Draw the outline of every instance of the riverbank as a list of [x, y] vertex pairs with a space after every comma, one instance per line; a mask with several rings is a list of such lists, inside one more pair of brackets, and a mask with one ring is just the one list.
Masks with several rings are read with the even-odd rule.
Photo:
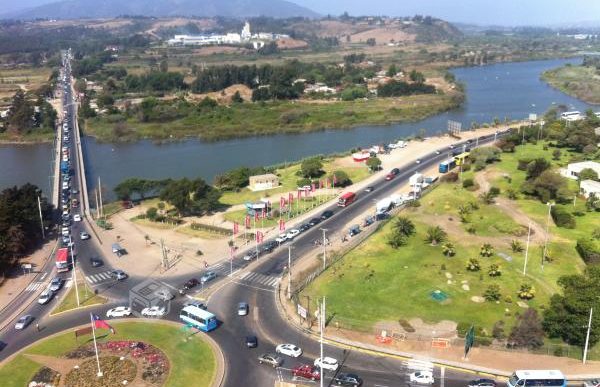
[[237, 138], [278, 134], [303, 133], [320, 131], [332, 128], [346, 129], [363, 125], [384, 125], [406, 122], [415, 122], [440, 113], [459, 107], [464, 99], [464, 95], [457, 90], [447, 94], [417, 95], [398, 98], [380, 98], [368, 100], [346, 101], [278, 101], [266, 103], [245, 103], [228, 106], [219, 106], [205, 112], [197, 111], [184, 118], [162, 123], [143, 123], [134, 118], [126, 119], [122, 116], [108, 116], [86, 120], [85, 125], [85, 133], [105, 142], [135, 141], [140, 139], [167, 140], [195, 137], [208, 141], [213, 141]]
[[45, 144], [54, 142], [55, 132], [53, 131], [40, 131], [42, 132], [37, 132], [26, 134], [22, 136], [16, 136], [12, 134], [4, 132], [5, 133], [0, 133], [0, 145], [26, 145]]
[[566, 65], [561, 67], [544, 72], [541, 77], [547, 83], [554, 88], [561, 91], [566, 94], [579, 99], [587, 103], [596, 105], [600, 104], [600, 73], [594, 67]]

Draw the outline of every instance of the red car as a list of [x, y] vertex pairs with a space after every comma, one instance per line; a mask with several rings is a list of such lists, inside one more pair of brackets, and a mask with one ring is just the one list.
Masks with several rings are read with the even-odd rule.
[[401, 171], [397, 168], [394, 168], [386, 175], [385, 180], [389, 181], [395, 178], [400, 172]]
[[309, 365], [301, 365], [296, 367], [292, 369], [293, 376], [297, 377], [301, 377], [307, 379], [309, 379], [313, 381], [320, 380], [320, 374], [317, 368], [313, 366]]

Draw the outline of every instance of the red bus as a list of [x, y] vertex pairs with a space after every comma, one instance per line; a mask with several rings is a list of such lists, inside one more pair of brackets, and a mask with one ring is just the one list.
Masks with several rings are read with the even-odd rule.
[[55, 257], [57, 272], [64, 272], [69, 271], [70, 267], [69, 258], [69, 253], [68, 248], [62, 248], [57, 250]]
[[338, 201], [337, 205], [341, 207], [345, 207], [354, 202], [356, 198], [356, 194], [353, 192], [349, 192], [342, 194]]

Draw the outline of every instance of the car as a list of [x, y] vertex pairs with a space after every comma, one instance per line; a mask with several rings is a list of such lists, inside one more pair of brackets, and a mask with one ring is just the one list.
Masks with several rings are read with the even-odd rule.
[[100, 258], [96, 257], [92, 257], [91, 259], [90, 257], [90, 263], [92, 267], [99, 267], [103, 266], [104, 263], [103, 262]]
[[441, 151], [440, 150], [436, 150], [435, 153], [437, 155], [441, 154]]
[[278, 244], [276, 241], [272, 240], [265, 242], [263, 246], [263, 252], [265, 253], [269, 253], [273, 251], [278, 245]]
[[69, 212], [68, 208], [67, 210], [63, 210], [62, 213], [62, 215], [63, 217], [71, 215], [69, 213]]
[[75, 195], [79, 193], [80, 192], [76, 189], [73, 189], [72, 192], [73, 195]]
[[365, 188], [364, 191], [368, 193], [371, 192], [373, 192], [375, 188], [373, 186], [369, 186]]
[[328, 219], [329, 218], [334, 215], [334, 212], [330, 210], [325, 210], [321, 215], [321, 219], [324, 220]]
[[202, 302], [196, 300], [192, 300], [185, 303], [184, 306], [194, 306], [201, 309], [206, 310], [207, 310], [207, 305]]
[[600, 387], [600, 379], [592, 379], [588, 380], [585, 380], [584, 383], [584, 387]]
[[385, 180], [389, 181], [395, 178], [400, 172], [401, 171], [397, 168], [394, 168], [386, 175]]
[[108, 310], [106, 313], [106, 317], [109, 318], [113, 318], [130, 316], [131, 314], [131, 308], [127, 306], [120, 306]]
[[311, 228], [311, 225], [309, 223], [305, 223], [301, 225], [298, 228], [299, 231], [302, 232], [306, 231]]
[[415, 162], [416, 164], [420, 164], [421, 162], [420, 158], [419, 160], [418, 158]]
[[339, 373], [332, 381], [335, 385], [342, 386], [346, 386], [357, 387], [361, 386], [363, 382], [362, 380], [358, 375], [349, 373]]
[[200, 279], [200, 283], [203, 284], [204, 284], [216, 278], [217, 276], [218, 275], [214, 272], [210, 271], [203, 274]]
[[51, 281], [49, 287], [50, 290], [54, 292], [56, 292], [61, 289], [64, 283], [63, 279], [59, 277], [54, 277]]
[[331, 357], [325, 357], [321, 358], [317, 358], [314, 362], [314, 366], [317, 367], [325, 369], [331, 371], [335, 371], [338, 369], [339, 365], [338, 361], [335, 359]]
[[302, 355], [302, 349], [293, 344], [281, 344], [276, 347], [276, 353], [279, 353], [292, 357], [296, 358]]
[[256, 336], [248, 335], [250, 336], [246, 336], [245, 341], [247, 348], [256, 348], [258, 345], [257, 337]]
[[253, 259], [257, 258], [258, 254], [256, 250], [250, 250], [243, 256], [243, 260], [245, 261], [249, 261]]
[[195, 287], [200, 283], [197, 279], [193, 278], [191, 278], [184, 284], [178, 290], [180, 294], [185, 294], [186, 292], [187, 291]]
[[238, 305], [237, 314], [240, 316], [244, 316], [248, 315], [249, 311], [249, 307], [248, 303], [244, 302], [240, 302]]
[[310, 219], [308, 223], [312, 226], [314, 226], [320, 223], [321, 222], [321, 218], [314, 218]]
[[166, 288], [160, 288], [154, 292], [154, 295], [163, 301], [168, 301], [174, 298], [174, 295]]
[[80, 239], [83, 240], [87, 240], [91, 238], [90, 234], [86, 233], [88, 232], [82, 231], [80, 233]]
[[71, 207], [73, 208], [77, 208], [79, 204], [78, 205], [78, 201], [77, 199], [73, 199], [72, 202]]
[[69, 227], [62, 227], [61, 234], [62, 232], [62, 236], [69, 236], [70, 234], [70, 232]]
[[124, 271], [120, 270], [112, 270], [110, 274], [112, 278], [114, 278], [118, 280], [123, 280], [127, 278], [128, 276]]
[[287, 235], [286, 233], [282, 233], [275, 238], [275, 242], [277, 242], [279, 244], [285, 243], [287, 240]]
[[494, 380], [490, 379], [475, 379], [477, 380], [473, 380], [468, 383], [468, 387], [494, 387], [496, 386], [496, 382]]
[[286, 235], [286, 238], [289, 240], [291, 240], [295, 238], [301, 232], [297, 229], [290, 229]]
[[270, 354], [263, 354], [258, 357], [259, 364], [268, 364], [275, 368], [281, 366], [283, 363], [283, 359], [280, 357], [276, 355]]
[[22, 330], [26, 328], [34, 319], [35, 318], [31, 315], [24, 315], [19, 318], [15, 325], [15, 329], [18, 330]]
[[307, 365], [300, 365], [292, 369], [292, 373], [294, 377], [299, 377], [307, 379], [314, 381], [320, 380], [320, 374], [317, 368], [313, 366]]
[[71, 225], [71, 221], [69, 220], [63, 220], [61, 224], [62, 224], [62, 227], [70, 227]]
[[450, 144], [452, 145], [449, 145], [449, 149], [454, 149], [455, 145], [454, 147], [454, 144]]
[[149, 317], [161, 317], [165, 315], [166, 311], [165, 307], [157, 306], [153, 306], [145, 308], [141, 311], [142, 316]]
[[427, 371], [422, 370], [411, 373], [409, 378], [410, 382], [414, 382], [422, 384], [433, 384], [434, 380], [433, 375], [431, 371]]
[[38, 302], [40, 305], [44, 305], [51, 301], [54, 295], [54, 292], [48, 288], [49, 289], [44, 290], [40, 295]]

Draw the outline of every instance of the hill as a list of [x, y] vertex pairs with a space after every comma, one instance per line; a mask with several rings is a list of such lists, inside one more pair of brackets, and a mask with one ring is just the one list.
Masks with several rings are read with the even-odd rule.
[[317, 15], [314, 11], [285, 0], [132, 0], [128, 1], [114, 0], [65, 0], [10, 13], [2, 14], [2, 18], [31, 19], [41, 18], [64, 19], [91, 18], [109, 18], [124, 15], [149, 16], [154, 17], [175, 16], [179, 15], [209, 17], [218, 16], [238, 18], [261, 16], [267, 16], [279, 18], [296, 17], [316, 17]]

